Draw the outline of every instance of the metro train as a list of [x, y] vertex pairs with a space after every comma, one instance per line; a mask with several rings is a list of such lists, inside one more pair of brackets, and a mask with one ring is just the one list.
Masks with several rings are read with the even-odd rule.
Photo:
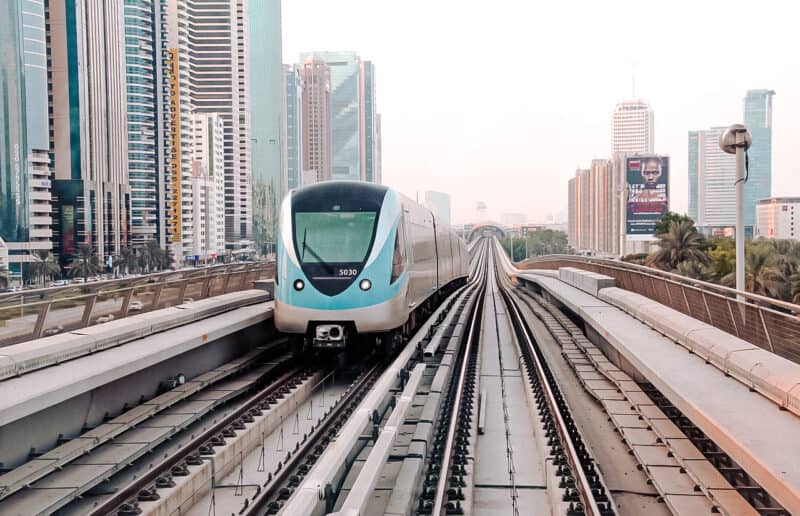
[[396, 341], [425, 317], [445, 295], [467, 282], [469, 259], [464, 241], [447, 225], [439, 221], [432, 212], [394, 190], [377, 184], [348, 181], [330, 181], [290, 191], [280, 208], [275, 286], [274, 322], [278, 331], [304, 336], [306, 344], [319, 348], [346, 348], [349, 340], [360, 335], [374, 336], [385, 342], [387, 336]]

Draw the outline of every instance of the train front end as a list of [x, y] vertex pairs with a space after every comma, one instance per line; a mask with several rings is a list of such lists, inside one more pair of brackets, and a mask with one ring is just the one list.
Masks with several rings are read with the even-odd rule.
[[406, 256], [396, 251], [399, 241], [397, 234], [401, 213], [401, 203], [398, 195], [386, 187], [365, 183], [331, 181], [295, 190], [284, 201], [280, 212], [275, 293], [275, 326], [281, 332], [305, 335], [316, 348], [344, 348], [351, 337], [356, 334], [383, 332], [401, 326], [408, 317], [405, 295], [408, 281], [404, 263], [398, 263], [397, 256]]

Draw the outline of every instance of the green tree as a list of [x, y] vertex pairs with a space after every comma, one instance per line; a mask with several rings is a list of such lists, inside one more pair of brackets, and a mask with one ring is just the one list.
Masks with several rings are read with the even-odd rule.
[[102, 268], [96, 255], [91, 245], [83, 244], [78, 247], [76, 256], [71, 263], [71, 268], [69, 272], [70, 277], [83, 277], [85, 283], [89, 276], [101, 273]]
[[658, 235], [667, 233], [669, 231], [671, 223], [689, 222], [691, 225], [694, 229], [694, 222], [688, 215], [684, 214], [683, 215], [670, 211], [669, 211], [656, 223], [655, 230], [655, 234]]
[[527, 238], [527, 247], [529, 256], [539, 256], [551, 254], [563, 254], [567, 253], [569, 249], [567, 236], [565, 232], [549, 229], [539, 229], [528, 233]]
[[[778, 278], [778, 272], [774, 265], [775, 259], [770, 245], [763, 245], [763, 243], [750, 242], [746, 245], [745, 256], [745, 290], [752, 293], [765, 296], [775, 296]], [[722, 278], [722, 284], [731, 287], [735, 287], [735, 271]]]
[[670, 222], [669, 231], [665, 233], [657, 235], [659, 249], [648, 257], [648, 265], [654, 266], [663, 270], [671, 271], [676, 269], [679, 263], [689, 260], [695, 260], [704, 265], [710, 265], [710, 256], [706, 253], [707, 243], [702, 235], [698, 233], [692, 222], [686, 220], [678, 222]]
[[715, 237], [710, 242], [708, 251], [711, 259], [711, 267], [714, 272], [716, 281], [723, 278], [734, 271], [736, 251], [735, 250], [735, 241], [729, 237]]
[[30, 265], [31, 276], [43, 286], [45, 285], [47, 280], [56, 276], [60, 276], [61, 272], [61, 268], [56, 257], [52, 252], [45, 250], [39, 250], [33, 255], [34, 260]]
[[691, 259], [680, 262], [674, 272], [683, 276], [694, 279], [704, 281], [709, 281], [713, 280], [714, 276], [713, 270], [699, 261], [694, 259]]
[[121, 273], [126, 274], [138, 272], [139, 265], [138, 260], [133, 250], [129, 247], [122, 247], [119, 254], [114, 257], [113, 266]]

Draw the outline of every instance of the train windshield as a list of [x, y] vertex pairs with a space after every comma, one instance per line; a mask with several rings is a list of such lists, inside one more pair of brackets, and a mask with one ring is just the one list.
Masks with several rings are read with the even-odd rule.
[[[370, 211], [351, 212], [332, 211], [328, 212], [295, 212], [295, 237], [299, 260], [304, 264], [359, 264], [365, 260], [370, 249], [377, 213]], [[333, 270], [332, 275], [338, 275]]]

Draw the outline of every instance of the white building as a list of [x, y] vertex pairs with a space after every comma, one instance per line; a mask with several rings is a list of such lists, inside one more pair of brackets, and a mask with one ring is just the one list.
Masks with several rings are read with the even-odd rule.
[[424, 196], [424, 205], [432, 211], [437, 220], [442, 220], [446, 225], [451, 225], [451, 199], [449, 194], [435, 191], [425, 191]]
[[795, 217], [800, 215], [800, 197], [774, 197], [760, 200], [756, 207], [756, 223], [755, 238], [762, 237], [776, 239], [789, 239], [800, 240], [800, 225]]
[[191, 206], [192, 230], [185, 234], [183, 249], [185, 259], [203, 262], [213, 261], [225, 251], [225, 184], [224, 169], [225, 165], [224, 132], [224, 123], [219, 115], [212, 113], [203, 113], [192, 116], [193, 123], [191, 192], [192, 200]]
[[690, 131], [688, 139], [689, 215], [700, 229], [707, 233], [714, 233], [725, 228], [734, 228], [736, 219], [736, 166], [735, 155], [724, 152], [719, 146], [719, 137], [727, 128], [715, 127], [707, 130]]
[[612, 118], [612, 153], [637, 153], [648, 154], [654, 152], [654, 113], [646, 101], [637, 99], [617, 103]]

